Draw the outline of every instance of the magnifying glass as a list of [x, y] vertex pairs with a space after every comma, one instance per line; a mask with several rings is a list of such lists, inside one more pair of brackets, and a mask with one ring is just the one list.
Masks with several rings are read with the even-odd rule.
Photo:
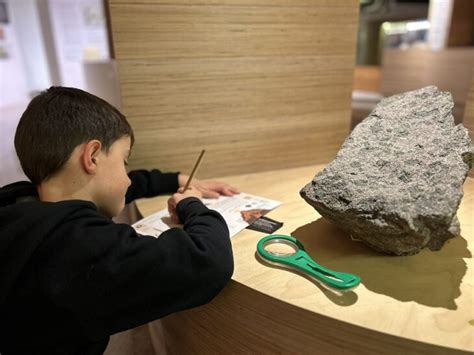
[[279, 266], [284, 266], [301, 272], [317, 280], [325, 285], [340, 291], [348, 291], [356, 287], [361, 281], [360, 277], [354, 274], [334, 271], [320, 265], [311, 258], [306, 252], [302, 243], [295, 238], [287, 235], [275, 235], [267, 235], [259, 241], [257, 245], [257, 253], [265, 262]]

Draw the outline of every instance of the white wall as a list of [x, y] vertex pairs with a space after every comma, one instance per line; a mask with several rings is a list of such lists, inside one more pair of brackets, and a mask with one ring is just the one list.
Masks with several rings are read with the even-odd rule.
[[[8, 11], [10, 23], [0, 25], [3, 35], [0, 41], [0, 45], [2, 54], [0, 57], [0, 106], [2, 107], [14, 105], [22, 103], [28, 99], [28, 90], [23, 69], [23, 62], [22, 54], [20, 50], [17, 35], [15, 29], [15, 21], [11, 11]], [[11, 10], [9, 6], [7, 9]]]
[[0, 128], [1, 126], [0, 137], [0, 187], [12, 182], [22, 180], [28, 180], [23, 173], [14, 148], [14, 136], [18, 120], [26, 106], [26, 101], [23, 105], [13, 105], [6, 107], [0, 107]]
[[9, 23], [0, 25], [3, 37], [0, 41], [0, 46], [4, 55], [0, 60], [0, 186], [13, 181], [23, 179], [24, 177], [15, 153], [13, 142], [14, 134], [18, 120], [28, 101], [29, 97], [28, 93], [29, 91], [23, 66], [23, 59], [15, 29], [16, 23], [16, 17], [12, 15], [11, 6], [12, 1], [7, 2], [7, 10], [9, 19]]
[[90, 60], [95, 61], [109, 60], [108, 40], [102, 0], [49, 0], [49, 9], [56, 51], [63, 86], [71, 86], [87, 90], [87, 86], [84, 73], [83, 63]]
[[450, 23], [453, 7], [453, 0], [431, 0], [429, 6], [429, 13], [430, 29], [428, 35], [428, 40], [430, 47], [434, 50], [440, 50], [446, 47], [446, 44], [450, 27]]
[[[15, 153], [13, 141], [17, 124], [32, 95], [53, 85], [53, 76], [55, 85], [78, 87], [104, 98], [116, 106], [120, 106], [119, 94], [114, 62], [110, 58], [105, 19], [103, 11], [103, 0], [7, 0], [7, 4], [10, 23], [0, 25], [0, 186], [19, 180], [25, 179]], [[1, 58], [2, 49], [9, 55], [5, 58]]]
[[15, 0], [9, 2], [16, 35], [19, 47], [22, 53], [23, 69], [27, 79], [26, 83], [30, 93], [41, 91], [50, 86], [51, 86], [51, 81], [40, 23], [39, 15], [36, 0]]

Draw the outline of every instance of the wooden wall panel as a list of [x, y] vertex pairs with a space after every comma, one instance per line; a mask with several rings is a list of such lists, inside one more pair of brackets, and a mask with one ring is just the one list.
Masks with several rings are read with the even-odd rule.
[[199, 173], [199, 178], [269, 170], [329, 161], [334, 157], [350, 128], [350, 109], [358, 16], [358, 1], [354, 0], [281, 0], [175, 1], [171, 4], [153, 0], [110, 0], [110, 9], [115, 51], [118, 62], [123, 109], [135, 130], [136, 142], [131, 159], [131, 168], [147, 168], [158, 167], [164, 170], [179, 170], [189, 173], [200, 150], [208, 149]]
[[448, 36], [447, 37], [447, 47], [460, 46], [470, 46], [474, 45], [474, 0], [454, 0], [453, 5]]
[[469, 130], [470, 138], [471, 138], [473, 145], [474, 143], [474, 66], [473, 68], [471, 78], [471, 82], [468, 94], [467, 99], [464, 118], [463, 123], [465, 127]]
[[435, 85], [442, 90], [451, 92], [455, 103], [454, 115], [457, 122], [462, 122], [471, 77], [471, 73], [474, 63], [474, 47], [465, 47], [461, 48], [451, 48], [440, 51], [434, 51], [422, 49], [411, 49], [407, 50], [393, 49], [385, 50], [383, 59], [381, 85], [381, 91], [384, 96], [389, 96], [398, 93], [413, 90], [430, 85]]
[[[471, 78], [471, 82], [468, 94], [463, 122], [463, 125], [468, 129], [471, 140], [471, 143], [474, 147], [474, 66], [473, 68]], [[469, 176], [474, 177], [474, 166], [470, 168]]]

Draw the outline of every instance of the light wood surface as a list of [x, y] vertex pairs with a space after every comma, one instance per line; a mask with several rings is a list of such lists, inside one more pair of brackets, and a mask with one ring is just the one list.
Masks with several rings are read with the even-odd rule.
[[350, 128], [350, 110], [359, 5], [358, 0], [184, 0], [169, 2], [154, 0], [109, 0], [111, 20], [124, 111], [134, 128], [136, 141], [130, 161], [131, 168], [160, 168], [167, 171], [181, 171], [188, 174], [200, 149], [207, 149], [206, 158], [199, 171], [199, 178], [299, 166], [329, 161], [334, 157]]
[[[362, 283], [353, 291], [338, 296], [296, 273], [267, 266], [258, 261], [255, 255], [257, 241], [265, 235], [248, 229], [232, 238], [235, 262], [235, 271], [232, 281], [216, 299], [208, 305], [166, 317], [162, 322], [169, 353], [211, 353], [248, 352], [257, 353], [280, 352], [304, 353], [413, 354], [453, 354], [474, 351], [474, 266], [472, 255], [474, 248], [474, 179], [468, 178], [464, 185], [464, 196], [458, 211], [461, 228], [461, 236], [451, 240], [439, 251], [424, 250], [415, 256], [397, 257], [380, 254], [358, 242], [352, 241], [347, 233], [341, 231], [322, 218], [299, 195], [299, 191], [323, 166], [304, 167], [225, 177], [220, 179], [240, 187], [242, 191], [282, 201], [283, 205], [269, 213], [269, 217], [285, 223], [278, 233], [294, 235], [304, 244], [308, 252], [315, 260], [331, 269], [355, 273], [362, 277]], [[137, 201], [138, 208], [145, 216], [165, 207], [167, 196]]]
[[450, 48], [439, 51], [433, 51], [425, 49], [410, 49], [406, 50], [396, 49], [388, 49], [384, 51], [382, 68], [381, 85], [381, 91], [384, 96], [388, 96], [407, 91], [418, 89], [425, 86], [434, 85], [442, 90], [451, 92], [455, 103], [454, 113], [455, 119], [458, 123], [462, 122], [471, 78], [471, 74], [474, 67], [474, 47], [462, 47], [458, 48]]
[[469, 134], [472, 141], [474, 144], [474, 69], [473, 67], [471, 78], [471, 82], [469, 90], [467, 99], [463, 124], [469, 131]]

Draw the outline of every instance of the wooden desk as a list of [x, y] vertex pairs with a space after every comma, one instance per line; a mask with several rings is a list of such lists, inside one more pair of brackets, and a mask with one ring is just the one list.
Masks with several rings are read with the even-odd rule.
[[[362, 283], [354, 291], [338, 296], [296, 273], [263, 265], [255, 257], [257, 241], [265, 235], [247, 229], [232, 238], [235, 260], [235, 271], [232, 281], [210, 304], [166, 317], [162, 322], [169, 353], [212, 353], [247, 352], [338, 353], [383, 354], [421, 353], [438, 354], [473, 352], [474, 348], [474, 265], [472, 259], [474, 244], [474, 179], [468, 178], [464, 185], [465, 194], [458, 212], [462, 236], [451, 240], [438, 252], [424, 250], [415, 256], [399, 257], [382, 255], [357, 242], [322, 218], [299, 195], [299, 191], [323, 166], [306, 167], [227, 177], [220, 179], [238, 186], [243, 191], [282, 201], [282, 206], [271, 212], [268, 216], [285, 223], [278, 233], [291, 234], [299, 239], [316, 261], [332, 269], [355, 273], [362, 277]], [[137, 201], [138, 208], [145, 216], [165, 206], [166, 197]]]

